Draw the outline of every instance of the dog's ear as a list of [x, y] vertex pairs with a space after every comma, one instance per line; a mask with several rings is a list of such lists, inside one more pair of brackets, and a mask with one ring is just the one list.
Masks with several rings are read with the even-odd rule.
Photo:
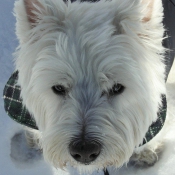
[[37, 1], [39, 0], [19, 0], [15, 2], [14, 13], [14, 14], [16, 18], [16, 34], [20, 43], [21, 45], [29, 40], [28, 34], [29, 36], [29, 32], [36, 24], [37, 18], [37, 13], [39, 13], [39, 7], [42, 8], [43, 8], [41, 4]]
[[42, 13], [42, 10], [44, 10], [44, 8], [41, 3], [37, 0], [24, 0], [24, 5], [25, 7], [28, 20], [31, 25], [31, 27], [35, 27], [33, 26], [37, 25], [38, 15], [36, 15]]
[[142, 0], [142, 2], [141, 2], [143, 6], [145, 6], [146, 7], [144, 11], [143, 10], [144, 15], [143, 13], [144, 16], [142, 20], [143, 22], [147, 22], [150, 21], [153, 14], [153, 11], [155, 0]]
[[[116, 24], [118, 31], [115, 33], [124, 34], [122, 33], [127, 33], [132, 35], [136, 34], [140, 36], [144, 33], [144, 35], [148, 35], [145, 32], [161, 28], [162, 19], [163, 15], [163, 9], [161, 0], [136, 0], [132, 2], [134, 3], [130, 3], [130, 6], [126, 6], [127, 3], [123, 3], [123, 7], [118, 11], [121, 12], [116, 14], [118, 15], [115, 15], [114, 24], [115, 26]], [[125, 0], [129, 3], [130, 0]], [[119, 24], [117, 27], [117, 23]], [[143, 30], [148, 30], [146, 31]]]
[[[62, 25], [62, 21], [64, 20], [64, 17], [66, 5], [62, 0], [58, 1], [52, 0], [46, 1], [48, 0], [17, 0], [15, 4], [14, 12], [16, 19], [16, 34], [19, 40], [20, 44], [27, 42], [29, 39], [29, 34], [31, 30], [32, 29], [39, 26], [39, 25], [42, 26], [38, 31], [43, 31], [46, 29], [42, 28], [43, 26], [47, 27], [49, 27], [47, 26], [53, 27], [53, 25]], [[41, 25], [44, 24], [46, 25]]]

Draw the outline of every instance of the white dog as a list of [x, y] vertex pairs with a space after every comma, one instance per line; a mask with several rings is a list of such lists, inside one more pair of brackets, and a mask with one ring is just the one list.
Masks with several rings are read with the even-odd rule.
[[[33, 130], [33, 139], [38, 141], [43, 152], [44, 158], [50, 163], [57, 168], [63, 168], [69, 165], [75, 167], [80, 171], [91, 172], [98, 169], [106, 169], [109, 165], [118, 168], [130, 160], [136, 164], [143, 165], [143, 164], [152, 165], [157, 161], [158, 156], [162, 149], [160, 139], [157, 137], [143, 146], [141, 146], [143, 142], [149, 141], [145, 136], [151, 124], [157, 120], [159, 111], [166, 107], [165, 69], [164, 58], [166, 49], [162, 46], [162, 42], [165, 30], [162, 23], [163, 15], [163, 9], [161, 0], [111, 0], [107, 1], [103, 0], [96, 2], [74, 2], [59, 0], [18, 0], [15, 4], [15, 13], [17, 21], [16, 26], [16, 33], [19, 40], [19, 47], [16, 53], [16, 69], [19, 72], [18, 83], [21, 87], [21, 96], [24, 104], [34, 119], [39, 130]], [[162, 98], [164, 104], [162, 107]]]

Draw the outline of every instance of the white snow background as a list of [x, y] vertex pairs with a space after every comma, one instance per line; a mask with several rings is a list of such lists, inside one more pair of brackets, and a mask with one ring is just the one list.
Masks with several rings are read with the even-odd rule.
[[[22, 130], [22, 126], [18, 124], [12, 120], [8, 117], [4, 110], [3, 95], [3, 90], [4, 86], [14, 69], [13, 58], [12, 54], [17, 46], [18, 42], [15, 35], [15, 19], [12, 13], [13, 9], [14, 0], [0, 0], [0, 98], [0, 162], [0, 175], [40, 175], [38, 174], [47, 175], [67, 175], [70, 173], [58, 170], [45, 163], [43, 159], [42, 154], [35, 150], [29, 149], [26, 145], [24, 137]], [[173, 119], [168, 123], [169, 127], [165, 136], [165, 149], [162, 155], [154, 166], [147, 168], [138, 168], [130, 166], [126, 167], [126, 166], [116, 171], [110, 171], [110, 175], [175, 175], [175, 123]], [[168, 104], [171, 109], [169, 112], [172, 117], [174, 113], [175, 115], [175, 110], [173, 106], [175, 106], [175, 95], [170, 93], [169, 103]], [[175, 87], [173, 83], [167, 86], [169, 90], [174, 89], [175, 93]], [[71, 175], [77, 175], [78, 173], [71, 169], [70, 172]], [[92, 175], [103, 175], [103, 172], [96, 172]]]

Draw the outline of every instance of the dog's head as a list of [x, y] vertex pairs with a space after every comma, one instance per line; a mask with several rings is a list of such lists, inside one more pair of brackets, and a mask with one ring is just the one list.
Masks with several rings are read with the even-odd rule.
[[15, 5], [15, 12], [17, 20], [16, 32], [19, 39], [20, 45], [16, 57], [16, 69], [19, 70], [19, 84], [22, 89], [21, 94], [24, 103], [34, 117], [41, 133], [41, 144], [43, 149], [44, 157], [56, 167], [64, 167], [67, 163], [80, 169], [92, 170], [112, 165], [119, 167], [129, 159], [133, 151], [142, 141], [149, 126], [156, 118], [160, 102], [160, 95], [165, 92], [164, 83], [164, 65], [162, 62], [162, 55], [164, 50], [161, 44], [164, 30], [161, 23], [162, 19], [162, 9], [160, 0], [124, 0], [100, 1], [95, 3], [85, 2], [64, 2], [61, 0], [19, 0]]

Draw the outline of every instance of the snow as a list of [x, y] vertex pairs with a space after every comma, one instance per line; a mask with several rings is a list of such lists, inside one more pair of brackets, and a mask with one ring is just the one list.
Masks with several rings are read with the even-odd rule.
[[[43, 159], [42, 154], [40, 151], [29, 149], [26, 144], [23, 133], [22, 126], [16, 123], [10, 119], [7, 115], [4, 110], [3, 104], [3, 100], [1, 97], [0, 104], [0, 175], [36, 175], [40, 174], [45, 175], [77, 175], [77, 171], [70, 169], [70, 173], [56, 169], [47, 164]], [[12, 55], [16, 48], [18, 44], [15, 34], [15, 19], [12, 14], [13, 8], [14, 0], [0, 0], [0, 76], [0, 96], [2, 97], [3, 89], [6, 82], [14, 69], [13, 57]], [[143, 169], [130, 166], [126, 167], [126, 166], [116, 171], [110, 170], [110, 175], [168, 175], [175, 175], [175, 151], [174, 147], [175, 143], [175, 127], [173, 119], [169, 124], [170, 126], [165, 137], [165, 149], [162, 155], [157, 163], [153, 166], [149, 168], [143, 168]], [[171, 109], [169, 113], [175, 114], [175, 111], [173, 107], [175, 103], [171, 99]], [[103, 175], [103, 172], [96, 172], [92, 175]], [[171, 89], [175, 86], [169, 84], [168, 88]]]

